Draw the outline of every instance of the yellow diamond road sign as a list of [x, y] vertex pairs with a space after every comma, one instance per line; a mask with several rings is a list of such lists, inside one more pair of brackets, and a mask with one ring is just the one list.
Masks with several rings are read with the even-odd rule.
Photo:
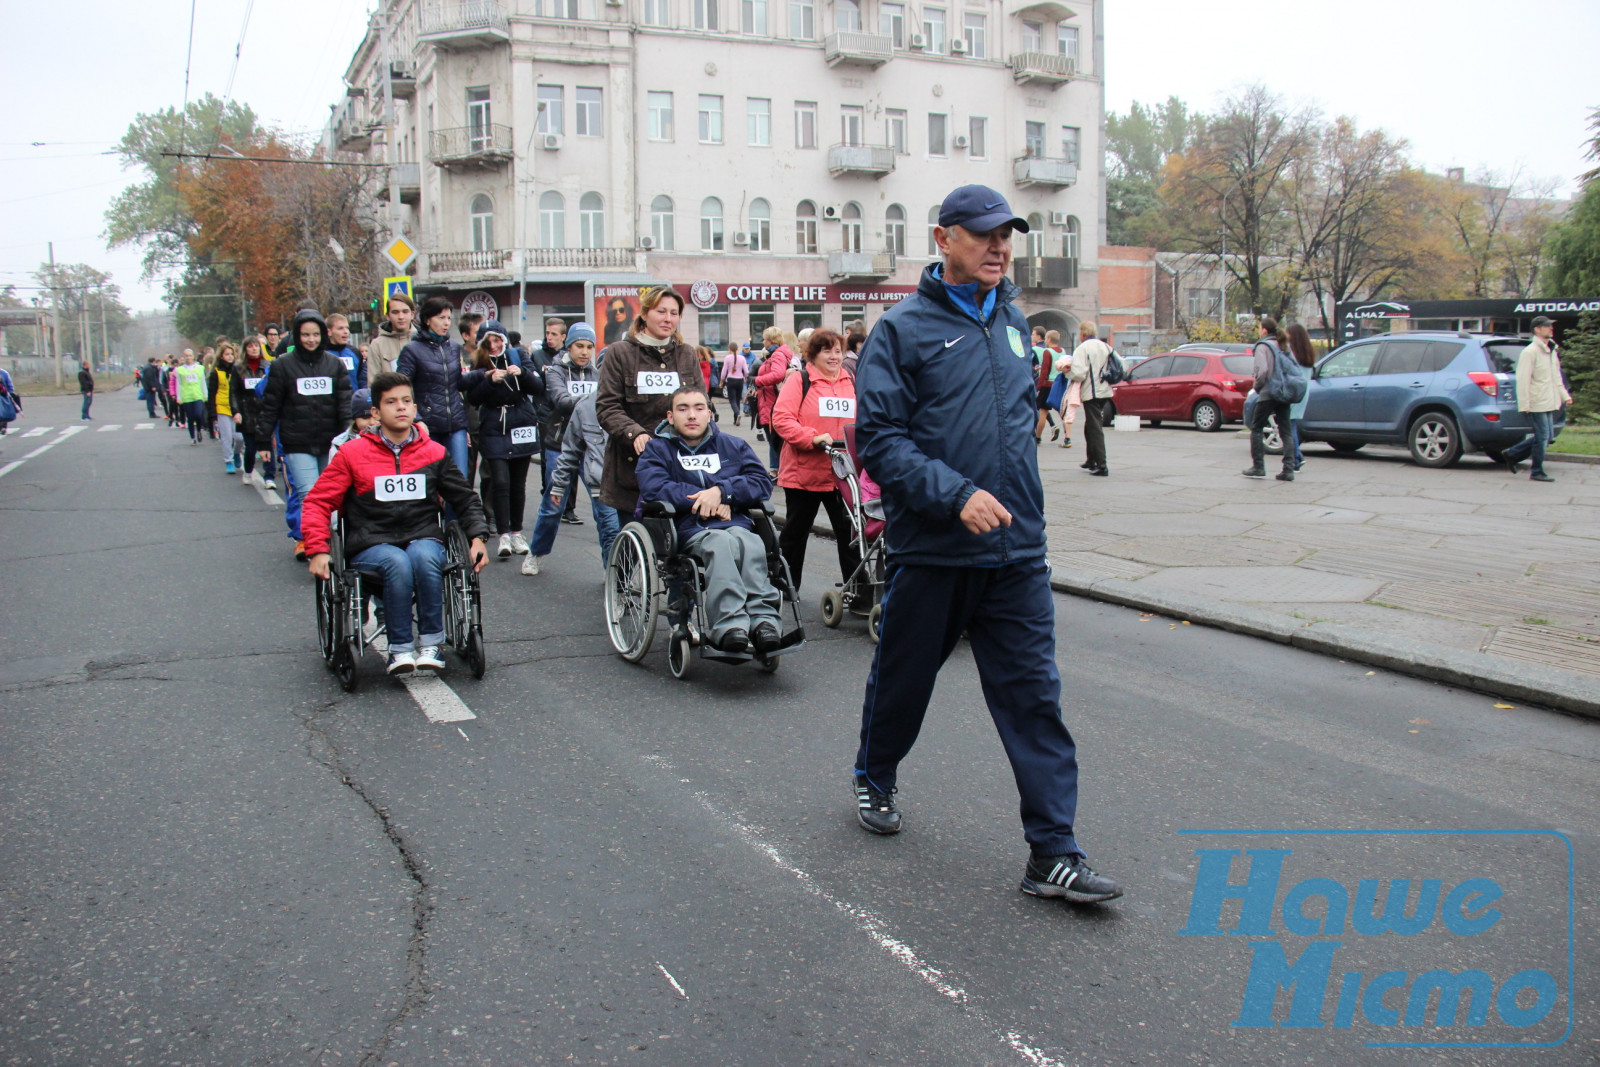
[[402, 237], [397, 236], [394, 240], [383, 249], [384, 255], [393, 262], [397, 269], [403, 269], [415, 258], [417, 251]]

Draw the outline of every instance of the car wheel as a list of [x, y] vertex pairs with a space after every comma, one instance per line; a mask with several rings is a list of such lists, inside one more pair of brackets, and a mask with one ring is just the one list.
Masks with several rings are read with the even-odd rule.
[[1276, 455], [1281, 455], [1283, 451], [1283, 441], [1275, 421], [1269, 421], [1263, 432], [1264, 447], [1267, 454]]
[[1363, 446], [1364, 442], [1334, 441], [1330, 441], [1329, 446], [1334, 452], [1344, 454], [1352, 454], [1360, 450]]
[[1162, 424], [1162, 419], [1148, 419], [1147, 422], [1150, 427], [1155, 428], [1159, 428]]
[[1102, 425], [1109, 426], [1113, 423], [1117, 414], [1117, 410], [1113, 401], [1108, 400], [1105, 404], [1102, 410]]
[[1220, 429], [1223, 423], [1222, 413], [1218, 405], [1209, 400], [1202, 400], [1195, 405], [1192, 414], [1192, 419], [1196, 429], [1203, 432], [1213, 432]]
[[1454, 420], [1450, 415], [1440, 412], [1430, 412], [1419, 417], [1412, 423], [1408, 435], [1408, 442], [1412, 456], [1419, 465], [1432, 468], [1448, 467], [1458, 461], [1462, 451], [1459, 430]]

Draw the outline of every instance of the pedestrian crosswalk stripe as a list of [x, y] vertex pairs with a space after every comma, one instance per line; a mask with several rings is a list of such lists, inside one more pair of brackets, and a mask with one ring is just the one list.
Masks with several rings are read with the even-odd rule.
[[29, 438], [40, 436], [50, 431], [53, 427], [45, 426], [40, 427], [35, 427], [24, 432], [20, 437]]
[[149, 430], [154, 428], [154, 423], [139, 423], [134, 426], [134, 430]]
[[23, 464], [21, 460], [11, 462], [0, 468], [0, 478], [4, 476]]
[[99, 427], [98, 432], [103, 433], [117, 431], [123, 427], [119, 424], [110, 424]]

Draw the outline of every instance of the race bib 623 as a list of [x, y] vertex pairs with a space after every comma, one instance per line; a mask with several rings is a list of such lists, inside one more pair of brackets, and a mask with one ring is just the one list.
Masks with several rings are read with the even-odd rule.
[[512, 427], [510, 434], [510, 439], [513, 444], [524, 444], [533, 443], [536, 439], [537, 427]]
[[679, 377], [676, 371], [639, 371], [637, 375], [637, 392], [646, 395], [669, 395], [679, 388]]
[[297, 379], [297, 390], [299, 394], [307, 396], [330, 395], [333, 388], [332, 379], [328, 377], [302, 377]]
[[426, 477], [421, 473], [408, 474], [379, 476], [374, 481], [374, 495], [376, 500], [384, 502], [415, 500], [425, 499]]

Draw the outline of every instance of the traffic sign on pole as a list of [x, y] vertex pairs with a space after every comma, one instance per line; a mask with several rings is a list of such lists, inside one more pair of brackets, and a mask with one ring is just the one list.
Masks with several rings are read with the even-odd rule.
[[384, 278], [384, 290], [382, 306], [382, 313], [387, 317], [389, 297], [399, 294], [414, 300], [412, 289], [412, 279], [408, 276]]
[[403, 236], [396, 235], [392, 241], [382, 249], [383, 253], [395, 266], [397, 270], [405, 270], [417, 254], [417, 250], [410, 245]]

